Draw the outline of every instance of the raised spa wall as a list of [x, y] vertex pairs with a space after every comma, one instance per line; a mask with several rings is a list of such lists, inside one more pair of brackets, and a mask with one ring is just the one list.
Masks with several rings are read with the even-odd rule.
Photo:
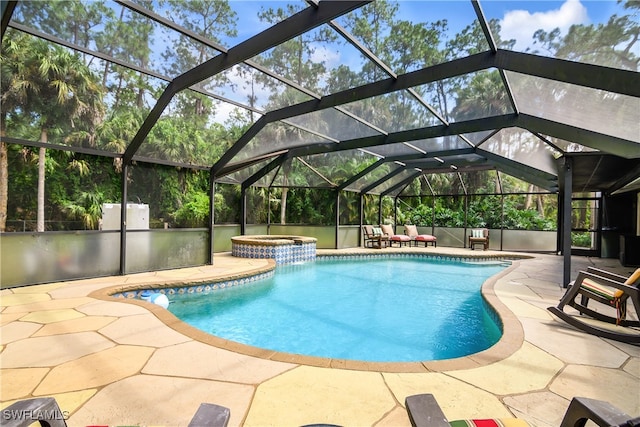
[[232, 242], [232, 255], [237, 257], [248, 258], [270, 258], [275, 260], [276, 264], [285, 264], [315, 260], [317, 239], [315, 238], [300, 236], [278, 235], [254, 235], [250, 236], [236, 236], [231, 238]]

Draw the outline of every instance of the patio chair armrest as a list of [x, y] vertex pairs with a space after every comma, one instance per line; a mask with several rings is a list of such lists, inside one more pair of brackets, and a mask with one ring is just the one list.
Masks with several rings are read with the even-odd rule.
[[405, 400], [406, 409], [412, 426], [415, 427], [451, 427], [435, 398], [432, 394], [419, 394], [417, 395], [408, 396]]
[[561, 298], [559, 302], [558, 308], [560, 308], [569, 302], [574, 300], [574, 299], [578, 294], [580, 290], [580, 286], [583, 281], [587, 276], [588, 273], [584, 271], [579, 271], [578, 275], [574, 281], [569, 283], [566, 290], [564, 294]]
[[227, 427], [230, 417], [230, 411], [228, 408], [214, 404], [206, 403], [201, 403], [201, 404], [189, 423], [188, 427]]
[[594, 267], [589, 267], [587, 268], [587, 272], [594, 274], [601, 277], [605, 277], [612, 280], [621, 282], [625, 282], [627, 278], [627, 277], [608, 271]]
[[627, 426], [632, 417], [607, 402], [583, 397], [574, 397], [571, 401], [562, 421], [560, 427], [569, 427], [584, 426], [587, 420], [591, 420], [599, 426], [603, 427], [618, 426]]

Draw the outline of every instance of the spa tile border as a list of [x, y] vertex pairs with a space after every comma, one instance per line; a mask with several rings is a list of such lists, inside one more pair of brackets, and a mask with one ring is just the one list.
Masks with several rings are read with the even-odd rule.
[[[113, 297], [129, 299], [142, 297], [142, 292], [153, 291], [170, 296], [198, 293], [207, 293], [232, 287], [245, 285], [273, 277], [275, 270], [271, 269], [252, 275], [244, 275], [227, 278], [220, 278], [204, 283], [200, 281], [196, 283], [184, 283], [177, 287], [173, 287], [169, 284], [149, 284], [137, 286], [132, 284], [132, 288], [109, 294]], [[313, 259], [318, 262], [349, 260], [361, 260], [403, 258], [420, 258], [438, 262], [500, 263], [505, 262], [511, 263], [514, 257], [506, 257], [498, 255], [479, 257], [454, 256], [422, 253], [418, 252], [412, 253], [362, 254], [328, 255], [319, 255]], [[275, 264], [280, 265], [277, 259]]]
[[146, 291], [156, 291], [157, 293], [164, 294], [169, 296], [174, 295], [179, 295], [199, 293], [205, 294], [210, 292], [227, 288], [245, 285], [273, 277], [275, 273], [274, 269], [268, 271], [245, 277], [241, 277], [230, 279], [222, 279], [215, 281], [204, 283], [185, 284], [179, 287], [166, 287], [170, 285], [160, 286], [148, 285], [141, 289], [136, 289], [128, 290], [111, 294], [112, 297], [129, 299], [138, 298], [142, 298], [142, 293]]

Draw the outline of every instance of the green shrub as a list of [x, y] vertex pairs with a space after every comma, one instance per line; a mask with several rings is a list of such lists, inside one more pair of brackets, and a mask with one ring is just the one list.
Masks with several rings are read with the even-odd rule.
[[193, 193], [188, 194], [185, 198], [187, 201], [181, 207], [177, 209], [173, 216], [178, 227], [185, 227], [189, 228], [202, 227], [206, 226], [209, 215], [209, 196], [203, 192], [198, 191]]

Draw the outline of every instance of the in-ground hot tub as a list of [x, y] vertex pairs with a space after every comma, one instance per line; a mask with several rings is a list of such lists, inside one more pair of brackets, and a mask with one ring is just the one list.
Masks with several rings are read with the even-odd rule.
[[276, 264], [282, 264], [300, 262], [315, 260], [316, 256], [316, 247], [317, 239], [303, 236], [277, 235], [254, 235], [250, 236], [236, 236], [231, 238], [232, 242], [232, 255], [237, 257], [250, 258], [270, 258], [275, 259]]

